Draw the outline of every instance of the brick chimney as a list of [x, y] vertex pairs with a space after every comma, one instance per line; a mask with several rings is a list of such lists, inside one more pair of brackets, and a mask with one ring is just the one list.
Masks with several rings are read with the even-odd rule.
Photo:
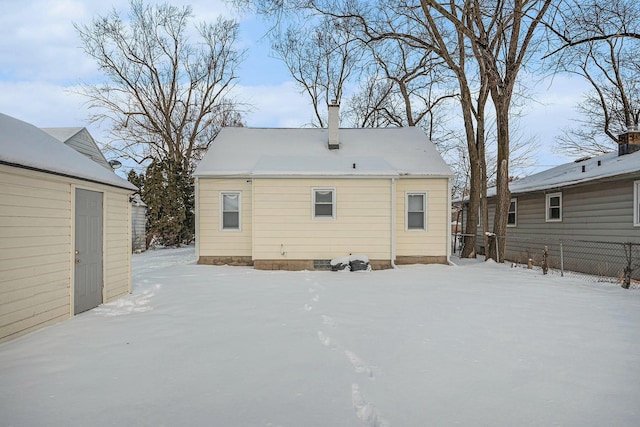
[[634, 153], [632, 152], [640, 151], [640, 131], [638, 130], [636, 125], [630, 125], [626, 132], [618, 136], [618, 146], [619, 144], [618, 154], [619, 156]]
[[336, 100], [332, 100], [328, 105], [328, 148], [331, 150], [335, 149], [339, 149], [339, 105]]

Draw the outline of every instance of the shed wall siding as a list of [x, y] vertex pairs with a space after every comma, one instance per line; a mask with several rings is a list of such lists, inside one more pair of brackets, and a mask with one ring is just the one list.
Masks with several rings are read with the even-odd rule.
[[129, 193], [107, 191], [104, 196], [105, 202], [104, 255], [103, 259], [104, 271], [104, 302], [112, 301], [131, 292], [131, 231]]
[[[254, 237], [253, 256], [254, 260], [299, 260], [330, 259], [340, 256], [358, 253], [366, 254], [372, 260], [390, 260], [391, 211], [390, 200], [391, 191], [390, 180], [386, 179], [254, 179]], [[336, 219], [312, 219], [312, 188], [336, 188]]]
[[73, 303], [73, 217], [73, 197], [76, 187], [104, 193], [104, 250], [103, 254], [104, 278], [104, 301], [110, 301], [130, 291], [131, 284], [130, 231], [128, 191], [44, 173], [0, 165], [0, 342], [65, 319], [71, 316]]
[[43, 326], [69, 317], [70, 309], [71, 250], [71, 199], [70, 184], [48, 181], [32, 174], [28, 176], [13, 173], [15, 168], [0, 165], [0, 342], [15, 334], [22, 334]]
[[[398, 179], [396, 183], [396, 229], [396, 256], [446, 256], [448, 236], [450, 232], [449, 220], [448, 183], [447, 179]], [[427, 193], [427, 206], [426, 231], [406, 230], [406, 193]]]
[[[233, 257], [250, 257], [252, 253], [251, 245], [252, 241], [252, 184], [245, 179], [211, 179], [201, 178], [198, 185], [199, 213], [198, 219], [199, 223], [199, 256]], [[241, 231], [221, 231], [219, 222], [220, 210], [220, 193], [224, 191], [237, 191], [241, 193]]]

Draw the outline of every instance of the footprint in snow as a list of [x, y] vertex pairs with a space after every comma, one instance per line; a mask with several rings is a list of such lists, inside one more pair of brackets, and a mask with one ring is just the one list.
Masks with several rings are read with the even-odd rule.
[[355, 372], [361, 374], [365, 374], [368, 378], [373, 379], [374, 375], [373, 369], [365, 363], [354, 353], [348, 350], [345, 350], [345, 354], [350, 361], [354, 368]]
[[322, 315], [322, 319], [323, 323], [324, 324], [331, 327], [336, 327], [336, 323], [334, 319], [329, 316], [325, 315]]
[[388, 421], [381, 417], [380, 413], [374, 405], [366, 401], [362, 395], [358, 384], [352, 384], [352, 403], [357, 416], [367, 427], [391, 427]]
[[326, 347], [328, 347], [332, 345], [332, 341], [330, 337], [326, 335], [321, 331], [318, 331], [317, 334], [319, 341]]

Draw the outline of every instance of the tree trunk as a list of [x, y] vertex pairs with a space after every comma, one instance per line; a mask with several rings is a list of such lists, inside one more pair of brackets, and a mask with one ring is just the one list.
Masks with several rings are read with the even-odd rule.
[[508, 164], [509, 156], [509, 103], [510, 97], [504, 96], [500, 98], [496, 97], [494, 101], [496, 108], [497, 134], [498, 146], [498, 166], [496, 188], [496, 202], [493, 227], [493, 233], [495, 236], [487, 256], [497, 261], [503, 261], [505, 252], [506, 240], [506, 228], [511, 196], [508, 184], [509, 184]]

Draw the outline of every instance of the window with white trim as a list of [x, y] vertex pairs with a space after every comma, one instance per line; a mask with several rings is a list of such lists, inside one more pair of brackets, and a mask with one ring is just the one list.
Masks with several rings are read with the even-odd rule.
[[552, 193], [546, 195], [546, 222], [562, 222], [562, 193]]
[[634, 226], [640, 226], [640, 181], [635, 181], [634, 184]]
[[226, 230], [239, 231], [241, 228], [241, 192], [221, 192], [220, 195], [221, 217], [221, 229]]
[[335, 219], [336, 207], [335, 188], [312, 188], [313, 206], [313, 219]]
[[426, 193], [406, 193], [406, 230], [426, 230]]
[[510, 202], [508, 213], [507, 223], [507, 227], [515, 227], [517, 224], [517, 199], [513, 198]]

